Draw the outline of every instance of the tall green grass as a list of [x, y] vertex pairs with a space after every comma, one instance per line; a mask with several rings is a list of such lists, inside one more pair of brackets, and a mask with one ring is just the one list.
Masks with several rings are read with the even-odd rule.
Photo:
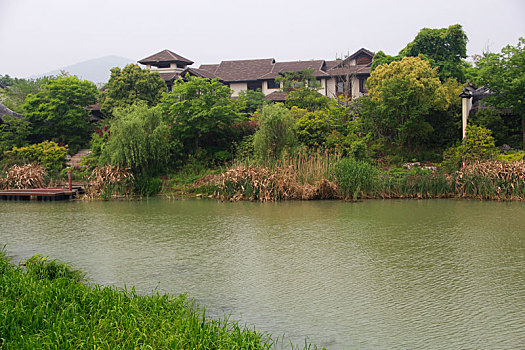
[[13, 265], [6, 257], [5, 249], [0, 249], [0, 349], [7, 349], [269, 349], [277, 344], [270, 336], [242, 326], [225, 318], [221, 319], [209, 319], [203, 311], [183, 296], [155, 295], [138, 295], [133, 291], [85, 284], [81, 273], [58, 261], [49, 261], [40, 255], [27, 260], [23, 265]]

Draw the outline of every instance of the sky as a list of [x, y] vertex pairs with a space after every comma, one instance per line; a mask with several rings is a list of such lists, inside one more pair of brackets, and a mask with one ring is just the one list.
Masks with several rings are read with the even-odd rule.
[[0, 73], [16, 77], [29, 77], [90, 59], [113, 55], [139, 60], [164, 49], [169, 49], [195, 62], [194, 68], [203, 63], [215, 63], [230, 59], [274, 58], [278, 61], [321, 59], [331, 60], [354, 52], [363, 47], [374, 52], [381, 50], [388, 54], [395, 55], [412, 40], [422, 28], [441, 28], [460, 23], [469, 38], [468, 55], [479, 54], [485, 51], [498, 52], [508, 44], [516, 45], [520, 36], [525, 38], [525, 0], [478, 0], [472, 1], [450, 0], [327, 0], [323, 1], [301, 0], [47, 0], [0, 0]]

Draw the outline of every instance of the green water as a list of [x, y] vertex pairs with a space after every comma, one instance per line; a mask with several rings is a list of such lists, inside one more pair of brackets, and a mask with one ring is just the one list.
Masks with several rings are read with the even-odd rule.
[[337, 201], [268, 203], [222, 203], [209, 200], [151, 201], [137, 202], [70, 202], [56, 203], [0, 202], [0, 242], [16, 260], [39, 252], [68, 262], [85, 271], [93, 282], [122, 286], [135, 286], [139, 292], [148, 293], [155, 289], [171, 293], [185, 292], [207, 308], [212, 315], [230, 314], [235, 319], [297, 343], [304, 343], [304, 338], [331, 349], [510, 349], [525, 348], [525, 204], [450, 200], [410, 201], [370, 201], [347, 203]]

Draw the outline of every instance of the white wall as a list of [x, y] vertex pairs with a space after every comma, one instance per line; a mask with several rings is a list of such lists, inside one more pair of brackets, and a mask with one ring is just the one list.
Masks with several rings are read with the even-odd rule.
[[[240, 91], [246, 91], [247, 89], [247, 83], [245, 82], [241, 82], [243, 83], [230, 83], [230, 89], [232, 89], [233, 90], [232, 97], [238, 97]], [[263, 86], [264, 88], [264, 83]]]

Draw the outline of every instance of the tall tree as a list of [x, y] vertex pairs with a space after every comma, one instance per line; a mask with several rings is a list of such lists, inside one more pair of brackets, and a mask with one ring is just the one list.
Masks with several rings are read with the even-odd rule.
[[32, 128], [32, 134], [29, 138], [35, 142], [41, 142], [45, 140], [50, 140], [68, 144], [73, 151], [83, 145], [89, 138], [91, 128], [89, 124], [89, 114], [85, 107], [96, 102], [98, 91], [95, 85], [91, 82], [84, 80], [83, 82], [74, 76], [70, 76], [48, 81], [43, 87], [42, 91], [27, 96], [26, 101], [23, 107], [26, 118], [31, 122]]
[[486, 53], [476, 59], [477, 75], [477, 84], [487, 86], [493, 95], [488, 97], [486, 101], [496, 107], [512, 109], [513, 113], [522, 117], [523, 149], [525, 149], [525, 38], [520, 38], [516, 46], [509, 45], [502, 49], [500, 53]]
[[199, 151], [199, 147], [202, 140], [206, 135], [212, 132], [216, 133], [226, 129], [229, 126], [237, 119], [237, 113], [231, 97], [232, 90], [223, 84], [217, 79], [207, 79], [186, 75], [185, 80], [180, 79], [176, 81], [171, 92], [164, 95], [162, 99], [161, 105], [171, 119], [173, 127], [183, 143], [187, 150], [191, 150], [196, 155]]
[[462, 83], [465, 78], [463, 68], [463, 59], [467, 57], [467, 51], [466, 47], [468, 40], [467, 36], [463, 30], [461, 25], [457, 24], [444, 28], [436, 29], [424, 28], [418, 33], [414, 40], [398, 53], [402, 57], [410, 56], [415, 57], [422, 55], [430, 61], [433, 67], [439, 67], [439, 76], [443, 82], [448, 78], [453, 77]]
[[101, 110], [106, 114], [111, 115], [114, 108], [125, 107], [130, 106], [139, 101], [144, 101], [150, 107], [154, 106], [159, 103], [163, 93], [166, 91], [166, 84], [160, 77], [159, 73], [150, 71], [146, 69], [141, 69], [137, 64], [130, 64], [122, 69], [118, 67], [112, 68], [110, 78], [105, 87], [104, 93], [102, 97]]
[[447, 108], [450, 102], [444, 89], [437, 75], [437, 70], [431, 67], [428, 62], [417, 57], [405, 57], [401, 61], [397, 61], [377, 67], [368, 80], [369, 95], [372, 102], [376, 102], [380, 116], [376, 122], [382, 125], [383, 136], [389, 138], [398, 145], [411, 147], [414, 143], [421, 143], [433, 130], [430, 124], [424, 118], [432, 109], [443, 110]]

